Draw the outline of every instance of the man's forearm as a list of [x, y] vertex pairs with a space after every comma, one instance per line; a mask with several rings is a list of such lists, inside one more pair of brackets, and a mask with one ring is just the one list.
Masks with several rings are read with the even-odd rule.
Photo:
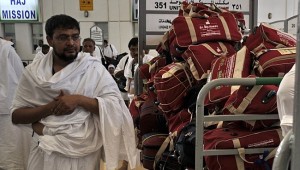
[[72, 100], [77, 104], [70, 108], [71, 109], [64, 110], [65, 107], [60, 107], [64, 104], [58, 104], [60, 103], [58, 99], [45, 105], [40, 106], [32, 108], [20, 108], [15, 110], [12, 114], [12, 122], [16, 124], [27, 124], [36, 122], [50, 115], [54, 115], [58, 116], [62, 115], [71, 114], [75, 108], [72, 107], [76, 106], [76, 105], [81, 107], [90, 112], [95, 114], [99, 114], [98, 103], [97, 99], [95, 98], [90, 98], [85, 96], [79, 95], [73, 95], [73, 97], [78, 96]]
[[80, 99], [79, 106], [83, 107], [86, 110], [90, 112], [98, 115], [99, 114], [99, 110], [98, 101], [96, 98], [90, 98], [85, 96], [81, 96]]
[[42, 105], [44, 106], [40, 106], [32, 108], [20, 108], [15, 110], [12, 114], [12, 122], [15, 124], [27, 124], [36, 122], [52, 114], [51, 110], [50, 105]]

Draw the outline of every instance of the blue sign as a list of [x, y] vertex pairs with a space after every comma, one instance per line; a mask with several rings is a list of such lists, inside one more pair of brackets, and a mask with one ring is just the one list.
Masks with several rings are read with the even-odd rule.
[[39, 5], [38, 0], [1, 0], [0, 3], [0, 21], [38, 21], [39, 19]]

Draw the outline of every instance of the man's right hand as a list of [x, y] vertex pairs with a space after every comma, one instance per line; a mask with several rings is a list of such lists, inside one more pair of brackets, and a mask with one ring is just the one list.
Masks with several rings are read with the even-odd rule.
[[54, 100], [55, 104], [54, 107], [52, 107], [51, 111], [53, 115], [59, 116], [60, 115], [66, 115], [70, 114], [75, 110], [78, 105], [79, 99], [78, 101], [77, 95], [65, 95], [63, 91], [61, 90], [60, 94]]
[[39, 122], [34, 122], [36, 123], [32, 123], [32, 127], [33, 131], [39, 135], [39, 136], [43, 136], [43, 131], [44, 125], [43, 124]]

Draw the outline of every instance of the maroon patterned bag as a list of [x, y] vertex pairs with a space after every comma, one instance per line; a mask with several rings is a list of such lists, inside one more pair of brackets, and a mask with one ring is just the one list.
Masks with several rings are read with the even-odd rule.
[[292, 68], [296, 61], [296, 47], [291, 47], [289, 48], [268, 49], [262, 51], [262, 54], [258, 56], [255, 60], [254, 70], [256, 75], [260, 77], [282, 77]]
[[158, 107], [155, 103], [155, 100], [152, 98], [150, 97], [146, 99], [146, 100], [141, 107], [140, 112], [139, 120], [139, 124], [138, 129], [139, 129], [138, 136], [140, 137], [147, 133], [155, 133], [153, 132], [160, 133], [168, 133], [167, 123], [165, 117], [163, 113]]
[[[247, 77], [250, 75], [251, 65], [251, 59], [249, 50], [244, 46], [243, 48], [236, 53], [228, 57], [227, 56], [223, 56], [216, 59], [212, 62], [211, 72], [210, 75], [210, 79], [208, 80], [212, 80], [222, 78], [240, 78]], [[233, 92], [237, 89], [238, 89], [238, 86], [234, 86], [222, 85], [213, 88], [210, 90], [206, 98], [205, 103], [207, 105], [217, 103], [224, 101], [226, 101]]]
[[261, 23], [255, 30], [254, 32], [250, 34], [246, 41], [244, 45], [246, 45], [251, 52], [256, 53], [264, 49], [282, 48], [285, 47], [295, 47], [297, 43], [296, 38], [289, 34], [279, 30], [266, 23]]
[[190, 88], [194, 85], [194, 80], [192, 75], [187, 67], [188, 66], [184, 63], [172, 63], [162, 68], [154, 77], [154, 86], [156, 91], [160, 109], [164, 112], [168, 113], [169, 112], [176, 112], [180, 110], [183, 104], [184, 97], [185, 97], [188, 90]]
[[272, 169], [272, 164], [275, 154], [276, 150], [273, 150], [273, 152], [267, 152], [260, 154], [245, 154], [245, 148], [268, 148], [277, 147], [282, 139], [282, 135], [281, 128], [252, 132], [244, 129], [232, 128], [219, 128], [213, 130], [207, 131], [204, 135], [204, 146], [205, 150], [218, 149], [236, 149], [240, 153], [236, 155], [223, 155], [209, 156], [205, 156], [205, 161], [207, 166], [209, 170], [238, 170], [242, 169], [257, 170], [261, 170]]
[[224, 12], [219, 14], [214, 12], [210, 17], [206, 17], [207, 15], [201, 18], [197, 17], [185, 17], [179, 16], [173, 20], [173, 27], [175, 38], [175, 46], [181, 49], [186, 48], [190, 45], [194, 44], [198, 44], [210, 41], [232, 41], [236, 42], [240, 41], [242, 37], [241, 33], [238, 28], [236, 19], [232, 13], [228, 12]]
[[168, 136], [168, 134], [154, 133], [148, 133], [150, 134], [145, 134], [142, 138], [142, 145], [141, 160], [144, 168], [149, 169], [153, 169], [155, 158], [156, 155], [161, 146], [164, 142]]
[[211, 69], [211, 65], [212, 61], [221, 56], [227, 56], [232, 55], [236, 52], [234, 48], [230, 43], [224, 42], [206, 42], [208, 43], [204, 43], [197, 45], [190, 45], [187, 50], [183, 53], [182, 58], [188, 63], [190, 71], [191, 71], [193, 75], [196, 80], [200, 80], [208, 77], [208, 73]]
[[[225, 105], [222, 111], [224, 115], [233, 114], [237, 115], [240, 114], [277, 114], [276, 92], [278, 91], [278, 87], [274, 85], [257, 85], [255, 86], [242, 86], [230, 96]], [[273, 124], [278, 122], [280, 120], [256, 120], [252, 121], [244, 121], [238, 122], [243, 126], [251, 131], [261, 129], [272, 126]]]

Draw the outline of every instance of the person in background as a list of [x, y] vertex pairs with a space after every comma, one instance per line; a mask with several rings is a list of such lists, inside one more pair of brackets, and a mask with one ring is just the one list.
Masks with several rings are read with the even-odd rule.
[[134, 96], [135, 89], [134, 88], [134, 74], [136, 70], [138, 67], [138, 56], [139, 58], [138, 51], [138, 39], [139, 38], [135, 37], [131, 39], [128, 45], [128, 47], [130, 51], [130, 60], [128, 60], [128, 64], [126, 66], [124, 70], [124, 75], [127, 80], [125, 89], [128, 93], [129, 100], [129, 104], [131, 102]]
[[24, 67], [20, 58], [12, 46], [12, 42], [0, 38], [0, 65], [1, 69], [0, 88], [0, 124], [1, 128], [0, 133], [0, 169], [8, 170], [26, 169], [29, 153], [32, 130], [27, 127], [23, 127], [13, 125], [11, 121], [10, 112], [10, 108], [12, 104], [13, 97], [22, 74]]
[[294, 65], [288, 73], [284, 75], [284, 76], [279, 86], [279, 88], [277, 94], [277, 105], [280, 122], [281, 127], [283, 136], [284, 136], [292, 129], [293, 125], [294, 102], [295, 84], [295, 73], [296, 65]]
[[144, 49], [143, 63], [147, 63], [148, 62], [154, 58], [155, 57], [149, 54], [149, 49]]
[[113, 44], [109, 44], [107, 40], [104, 40], [103, 43], [102, 51], [104, 56], [109, 58], [116, 59], [117, 55], [118, 55], [118, 51], [117, 50]]
[[90, 55], [97, 58], [101, 61], [101, 57], [99, 48], [96, 45], [94, 40], [90, 38], [85, 38], [82, 43], [82, 51], [85, 52], [90, 53]]
[[108, 67], [108, 72], [114, 77], [115, 66], [112, 64], [111, 63]]
[[124, 100], [128, 107], [129, 104], [129, 101], [128, 92], [125, 88], [127, 84], [127, 79], [125, 76], [124, 72], [127, 67], [129, 67], [129, 63], [132, 63], [133, 57], [131, 56], [135, 56], [135, 46], [137, 49], [138, 43], [138, 39], [139, 38], [135, 37], [131, 39], [128, 44], [128, 48], [130, 52], [131, 53], [127, 55], [122, 58], [118, 64], [116, 68], [114, 73], [116, 78], [119, 85], [119, 88], [121, 92], [122, 96]]
[[13, 124], [32, 124], [33, 134], [33, 143], [30, 154], [28, 170], [92, 170], [99, 169], [101, 156], [100, 151], [103, 149], [108, 170], [115, 169], [118, 165], [119, 160], [128, 160], [131, 169], [135, 168], [137, 161], [137, 153], [133, 122], [130, 114], [121, 96], [117, 86], [112, 77], [97, 58], [92, 57], [87, 53], [79, 52], [80, 46], [80, 30], [79, 23], [75, 18], [62, 14], [53, 16], [46, 21], [45, 28], [48, 44], [53, 47], [52, 52], [47, 54], [47, 56], [27, 66], [20, 81], [11, 109]]
[[45, 56], [50, 50], [50, 46], [46, 44], [43, 44], [42, 46], [42, 50], [36, 54], [33, 60], [33, 62], [41, 58], [45, 57]]
[[[117, 55], [118, 55], [118, 51], [117, 50], [113, 44], [109, 44], [107, 40], [104, 40], [103, 42], [102, 49], [100, 50], [102, 62], [105, 67], [108, 68], [108, 65], [116, 63]], [[118, 64], [114, 64], [116, 65]]]
[[93, 56], [95, 49], [95, 41], [93, 39], [89, 38], [85, 38], [82, 43], [82, 50], [83, 52], [90, 53], [91, 56]]
[[35, 50], [36, 54], [37, 54], [37, 53], [42, 51], [43, 40], [39, 40], [38, 43], [38, 45]]
[[98, 60], [99, 58], [102, 63], [101, 57], [101, 54], [100, 49], [96, 44], [95, 46], [95, 50], [93, 54], [93, 56], [97, 56]]
[[42, 47], [42, 52], [44, 55], [48, 54], [48, 53], [50, 50], [50, 46], [46, 44], [43, 44]]

